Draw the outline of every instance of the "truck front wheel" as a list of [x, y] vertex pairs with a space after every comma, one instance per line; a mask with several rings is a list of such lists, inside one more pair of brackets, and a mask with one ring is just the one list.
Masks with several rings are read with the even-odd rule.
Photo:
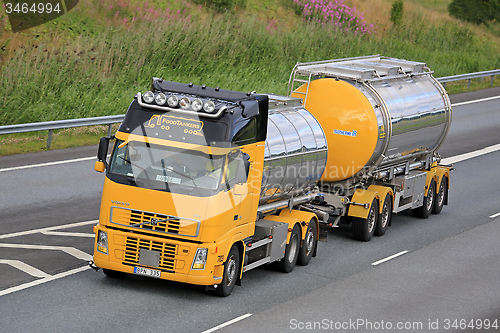
[[238, 247], [235, 245], [233, 245], [229, 253], [226, 261], [224, 265], [224, 270], [222, 282], [218, 286], [216, 290], [217, 295], [223, 297], [229, 296], [232, 292], [234, 288], [236, 281], [238, 278], [240, 263], [240, 256]]

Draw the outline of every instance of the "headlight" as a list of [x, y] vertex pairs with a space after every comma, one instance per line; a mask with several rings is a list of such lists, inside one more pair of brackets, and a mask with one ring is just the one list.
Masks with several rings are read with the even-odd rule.
[[160, 105], [164, 105], [167, 100], [166, 95], [162, 93], [160, 93], [156, 96], [155, 100], [156, 104]]
[[148, 104], [153, 102], [155, 98], [154, 94], [152, 93], [154, 92], [148, 91], [146, 92], [142, 95], [144, 102], [148, 103]]
[[98, 232], [97, 241], [97, 250], [102, 253], [107, 254], [108, 254], [108, 248], [107, 233], [99, 230]]
[[180, 99], [179, 104], [182, 109], [187, 109], [189, 108], [191, 103], [188, 97], [184, 97]]
[[208, 113], [212, 113], [215, 109], [215, 105], [214, 102], [210, 101], [206, 101], [203, 106], [203, 110]]
[[196, 253], [195, 256], [192, 266], [192, 269], [204, 269], [205, 267], [206, 261], [207, 259], [208, 249], [204, 248], [199, 248]]
[[177, 106], [179, 101], [177, 96], [175, 95], [170, 95], [167, 100], [167, 102], [168, 106], [172, 107], [176, 107]]
[[203, 103], [201, 99], [197, 98], [193, 100], [191, 104], [193, 110], [198, 112], [199, 111], [202, 109], [203, 105]]

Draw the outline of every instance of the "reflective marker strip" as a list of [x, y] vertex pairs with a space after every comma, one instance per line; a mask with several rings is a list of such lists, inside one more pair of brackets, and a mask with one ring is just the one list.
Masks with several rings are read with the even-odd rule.
[[237, 322], [251, 316], [253, 314], [248, 313], [246, 314], [241, 316], [224, 323], [210, 329], [202, 332], [203, 333], [210, 333]]
[[409, 252], [410, 251], [405, 250], [393, 255], [381, 260], [377, 261], [373, 263], [372, 262], [372, 266], [375, 266], [390, 260], [405, 254]]

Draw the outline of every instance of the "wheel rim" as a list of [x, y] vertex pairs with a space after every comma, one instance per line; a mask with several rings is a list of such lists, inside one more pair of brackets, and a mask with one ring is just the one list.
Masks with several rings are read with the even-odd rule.
[[389, 203], [386, 201], [384, 204], [383, 211], [381, 217], [381, 221], [380, 221], [382, 228], [385, 228], [388, 222], [389, 218], [389, 213], [390, 215], [389, 208]]
[[234, 256], [231, 256], [231, 257], [228, 262], [226, 270], [227, 277], [226, 281], [226, 285], [229, 286], [230, 286], [236, 274], [236, 262]]
[[427, 199], [427, 203], [426, 207], [428, 211], [429, 210], [432, 209], [434, 198], [434, 191], [433, 187], [431, 187], [428, 192]]
[[290, 249], [289, 247], [288, 261], [291, 263], [293, 262], [297, 251], [298, 243], [298, 238], [296, 234], [292, 234], [292, 237], [289, 244]]
[[373, 230], [374, 229], [376, 220], [375, 209], [373, 206], [370, 211], [370, 213], [367, 220], [368, 224], [368, 231], [370, 234]]
[[314, 235], [313, 230], [311, 227], [308, 231], [306, 238], [306, 245], [305, 250], [306, 248], [306, 253], [308, 256], [311, 252], [313, 248], [314, 244]]

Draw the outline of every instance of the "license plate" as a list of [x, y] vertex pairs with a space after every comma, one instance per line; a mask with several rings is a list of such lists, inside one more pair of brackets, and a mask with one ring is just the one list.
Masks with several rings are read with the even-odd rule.
[[161, 274], [161, 271], [157, 270], [155, 270], [139, 267], [134, 267], [134, 273], [137, 274], [152, 277], [160, 278]]

